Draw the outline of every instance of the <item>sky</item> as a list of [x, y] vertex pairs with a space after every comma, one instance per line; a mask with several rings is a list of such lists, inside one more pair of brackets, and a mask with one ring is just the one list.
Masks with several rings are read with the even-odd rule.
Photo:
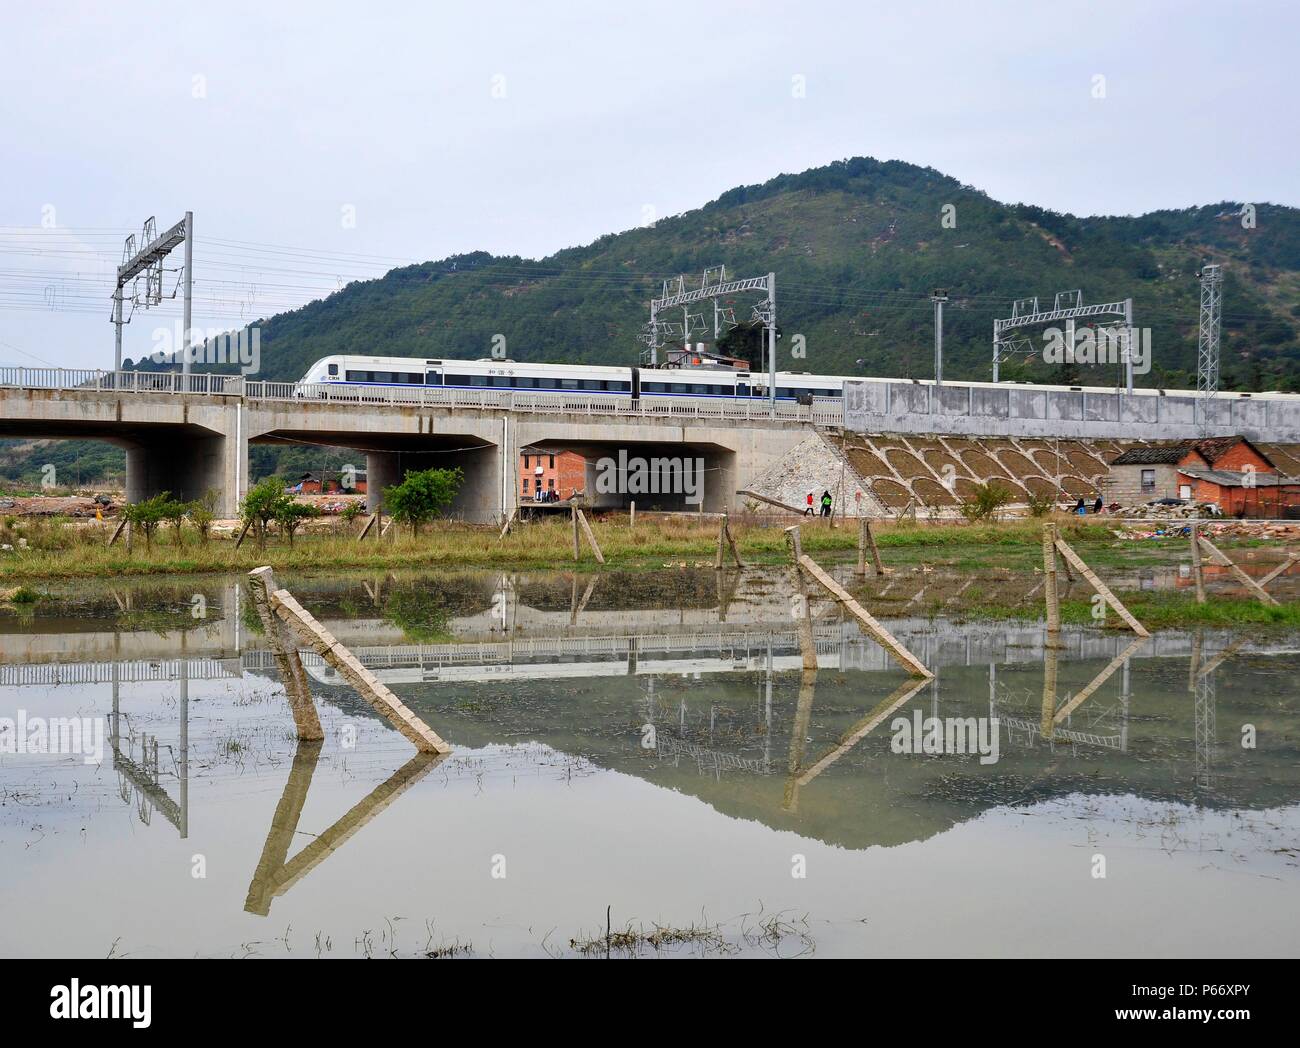
[[[125, 237], [152, 215], [162, 230], [193, 210], [195, 226], [195, 329], [224, 329], [288, 309], [398, 265], [477, 250], [536, 257], [700, 206], [728, 189], [860, 154], [930, 166], [996, 197], [1079, 214], [1130, 214], [1230, 200], [1300, 205], [1299, 79], [1295, 72], [1300, 6], [1291, 2], [947, 3], [660, 1], [652, 5], [577, 0], [471, 3], [190, 2], [74, 3], [53, 0], [0, 10], [0, 365], [108, 368], [114, 360], [109, 300]], [[180, 322], [179, 296], [149, 310], [137, 307], [124, 333], [124, 356], [139, 359]], [[170, 263], [163, 293], [177, 289], [180, 254]]]

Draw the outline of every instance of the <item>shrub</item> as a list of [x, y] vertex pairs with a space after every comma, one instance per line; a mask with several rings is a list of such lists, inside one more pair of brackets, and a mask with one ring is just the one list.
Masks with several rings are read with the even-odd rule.
[[463, 479], [463, 472], [460, 468], [434, 469], [408, 473], [400, 484], [384, 488], [383, 498], [390, 514], [397, 522], [411, 525], [412, 535], [417, 535], [421, 524], [430, 520], [453, 501]]
[[995, 519], [1000, 509], [1012, 500], [1013, 493], [995, 479], [976, 485], [974, 492], [962, 503], [961, 511], [968, 521], [974, 522]]

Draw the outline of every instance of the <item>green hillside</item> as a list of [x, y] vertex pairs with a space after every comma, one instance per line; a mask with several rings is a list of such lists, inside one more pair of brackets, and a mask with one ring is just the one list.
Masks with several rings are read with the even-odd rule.
[[[725, 264], [731, 277], [776, 273], [781, 367], [812, 372], [925, 378], [932, 374], [932, 287], [945, 287], [945, 378], [988, 379], [992, 321], [1009, 314], [1012, 300], [1036, 295], [1047, 305], [1056, 291], [1081, 289], [1086, 303], [1133, 297], [1137, 326], [1152, 329], [1153, 368], [1138, 384], [1194, 387], [1198, 304], [1197, 268], [1207, 260], [1225, 265], [1222, 388], [1300, 390], [1300, 210], [1256, 201], [1255, 228], [1243, 228], [1240, 202], [1129, 217], [1074, 217], [1023, 204], [1003, 204], [930, 168], [858, 158], [730, 191], [704, 207], [537, 260], [478, 253], [396, 269], [377, 280], [354, 283], [322, 300], [261, 321], [262, 379], [295, 380], [316, 358], [335, 353], [471, 358], [489, 356], [495, 335], [505, 336], [508, 355], [517, 360], [632, 364], [638, 361], [649, 298], [659, 293], [662, 279], [682, 274], [697, 282], [706, 266]], [[1107, 384], [1117, 380], [1115, 368], [1081, 366], [1074, 374], [1026, 357], [1004, 365], [1002, 377]], [[759, 296], [744, 294], [731, 303], [738, 321], [746, 321]], [[26, 475], [33, 464], [14, 453], [7, 474]], [[793, 335], [803, 335], [807, 358], [791, 360]], [[711, 341], [713, 315], [703, 304], [708, 332], [695, 340]], [[257, 465], [274, 469], [276, 452], [268, 449]], [[945, 205], [953, 205], [956, 227], [944, 228]]]
[[[1009, 314], [1012, 299], [1036, 295], [1049, 304], [1055, 291], [1081, 289], [1088, 303], [1133, 296], [1137, 325], [1151, 328], [1155, 367], [1142, 385], [1194, 385], [1198, 295], [1196, 271], [1204, 260], [1225, 264], [1223, 377], [1225, 387], [1300, 389], [1300, 210], [1257, 203], [1256, 228], [1243, 229], [1238, 202], [1131, 217], [1078, 218], [1027, 205], [1006, 205], [935, 171], [904, 163], [858, 158], [732, 190], [699, 209], [537, 260], [474, 254], [392, 270], [382, 279], [355, 283], [321, 301], [262, 321], [263, 376], [274, 379], [296, 379], [318, 357], [343, 351], [403, 356], [487, 357], [495, 335], [503, 335], [513, 360], [633, 364], [641, 346], [636, 340], [663, 278], [683, 274], [697, 281], [706, 266], [724, 264], [733, 277], [776, 272], [782, 365], [817, 372], [929, 377], [933, 338], [929, 289], [947, 287], [952, 298], [945, 310], [945, 373], [950, 378], [988, 379], [992, 320]], [[803, 334], [809, 351], [803, 364], [789, 360], [792, 334]], [[737, 320], [746, 320], [756, 295], [734, 299]], [[1049, 367], [1020, 365], [1024, 377], [1054, 378]], [[955, 207], [956, 228], [941, 227], [945, 204]], [[1112, 375], [1083, 373], [1082, 380], [1106, 383]]]

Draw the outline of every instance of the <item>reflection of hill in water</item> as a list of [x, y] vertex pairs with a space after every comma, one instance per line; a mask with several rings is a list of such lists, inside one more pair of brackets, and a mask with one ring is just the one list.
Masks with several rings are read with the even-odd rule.
[[[469, 746], [528, 739], [701, 799], [719, 811], [849, 848], [899, 844], [932, 836], [996, 807], [1031, 804], [1072, 794], [1135, 794], [1143, 798], [1230, 809], [1265, 809], [1300, 800], [1300, 699], [1269, 685], [1300, 670], [1297, 657], [1244, 657], [1229, 674], [1219, 671], [1215, 697], [1216, 746], [1197, 743], [1195, 696], [1189, 692], [1186, 660], [1133, 660], [1128, 717], [1122, 715], [1119, 678], [1113, 677], [1062, 726], [1079, 736], [1104, 740], [1104, 744], [1064, 741], [1049, 743], [1021, 725], [1040, 722], [1043, 676], [1042, 666], [998, 667], [994, 690], [1001, 724], [999, 762], [981, 766], [977, 756], [894, 754], [890, 747], [892, 717], [935, 710], [929, 685], [799, 790], [793, 811], [787, 807], [791, 736], [798, 703], [799, 675], [783, 674], [774, 682], [769, 731], [761, 673], [707, 679], [656, 678], [652, 699], [644, 677], [531, 682], [515, 679], [507, 692], [486, 684], [420, 685], [403, 688], [403, 699], [454, 743]], [[899, 683], [902, 675], [823, 673], [816, 683], [801, 768], [807, 770]], [[941, 673], [938, 714], [943, 717], [982, 717], [990, 713], [987, 667], [956, 667]], [[1058, 707], [1106, 664], [1093, 661], [1060, 665]], [[657, 753], [639, 745], [652, 701], [659, 748]], [[1240, 727], [1253, 722], [1260, 742], [1255, 752], [1240, 747]]]

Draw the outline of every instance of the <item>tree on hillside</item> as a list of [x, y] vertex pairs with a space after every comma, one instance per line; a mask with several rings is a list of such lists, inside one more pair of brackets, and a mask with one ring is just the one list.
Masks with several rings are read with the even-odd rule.
[[384, 502], [391, 516], [398, 522], [410, 525], [413, 535], [418, 535], [419, 527], [439, 513], [452, 502], [463, 480], [463, 472], [460, 468], [434, 469], [407, 473], [402, 483], [384, 488], [383, 494]]

